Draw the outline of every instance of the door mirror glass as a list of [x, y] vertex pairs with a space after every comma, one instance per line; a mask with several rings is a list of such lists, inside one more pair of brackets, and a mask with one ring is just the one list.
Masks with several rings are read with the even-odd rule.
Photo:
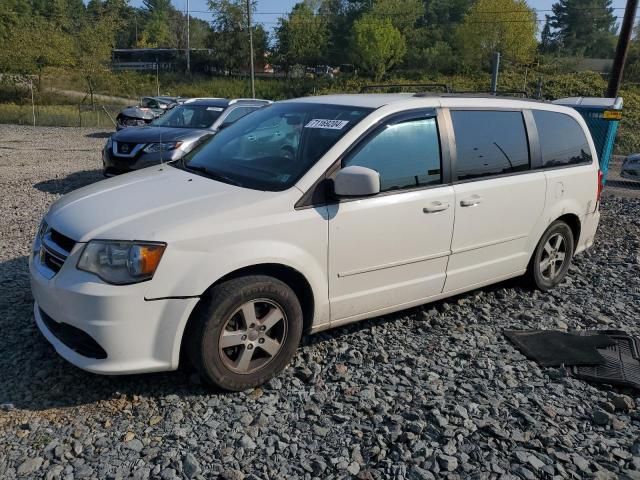
[[339, 171], [334, 178], [334, 192], [337, 197], [356, 197], [377, 195], [380, 191], [380, 176], [378, 172], [370, 168], [359, 166], [347, 166]]

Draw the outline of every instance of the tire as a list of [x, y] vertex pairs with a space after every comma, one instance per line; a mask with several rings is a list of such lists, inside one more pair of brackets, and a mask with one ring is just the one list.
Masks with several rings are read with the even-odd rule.
[[572, 260], [574, 249], [574, 237], [571, 228], [564, 221], [554, 221], [544, 233], [541, 238], [532, 257], [529, 267], [529, 277], [533, 284], [540, 290], [545, 291], [552, 289], [562, 281], [566, 275], [570, 266]]
[[212, 288], [195, 310], [185, 337], [188, 357], [205, 381], [226, 390], [241, 391], [261, 385], [284, 369], [294, 356], [302, 335], [303, 317], [300, 302], [291, 288], [281, 281], [269, 276], [256, 275], [231, 279]]

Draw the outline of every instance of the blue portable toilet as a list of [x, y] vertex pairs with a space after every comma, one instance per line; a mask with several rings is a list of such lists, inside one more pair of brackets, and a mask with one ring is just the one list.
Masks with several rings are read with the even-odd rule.
[[606, 180], [610, 160], [620, 119], [622, 115], [622, 111], [623, 101], [622, 97], [611, 98], [591, 97], [569, 97], [555, 100], [552, 103], [571, 107], [577, 110], [583, 117], [591, 133], [597, 152], [603, 177], [603, 184]]

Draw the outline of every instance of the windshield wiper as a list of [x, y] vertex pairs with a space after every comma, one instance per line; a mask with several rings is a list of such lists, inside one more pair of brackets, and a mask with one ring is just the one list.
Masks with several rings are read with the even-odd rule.
[[213, 171], [203, 166], [189, 165], [182, 163], [185, 169], [201, 173], [209, 178], [226, 183], [233, 185], [242, 187], [242, 184], [234, 179], [233, 179], [218, 172]]

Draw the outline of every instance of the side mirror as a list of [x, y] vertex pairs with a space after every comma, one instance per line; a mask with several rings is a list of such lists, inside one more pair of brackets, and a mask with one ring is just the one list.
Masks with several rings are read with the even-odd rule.
[[339, 197], [356, 197], [377, 195], [380, 191], [380, 177], [377, 171], [361, 166], [349, 166], [340, 170], [336, 175], [333, 182], [335, 195]]

